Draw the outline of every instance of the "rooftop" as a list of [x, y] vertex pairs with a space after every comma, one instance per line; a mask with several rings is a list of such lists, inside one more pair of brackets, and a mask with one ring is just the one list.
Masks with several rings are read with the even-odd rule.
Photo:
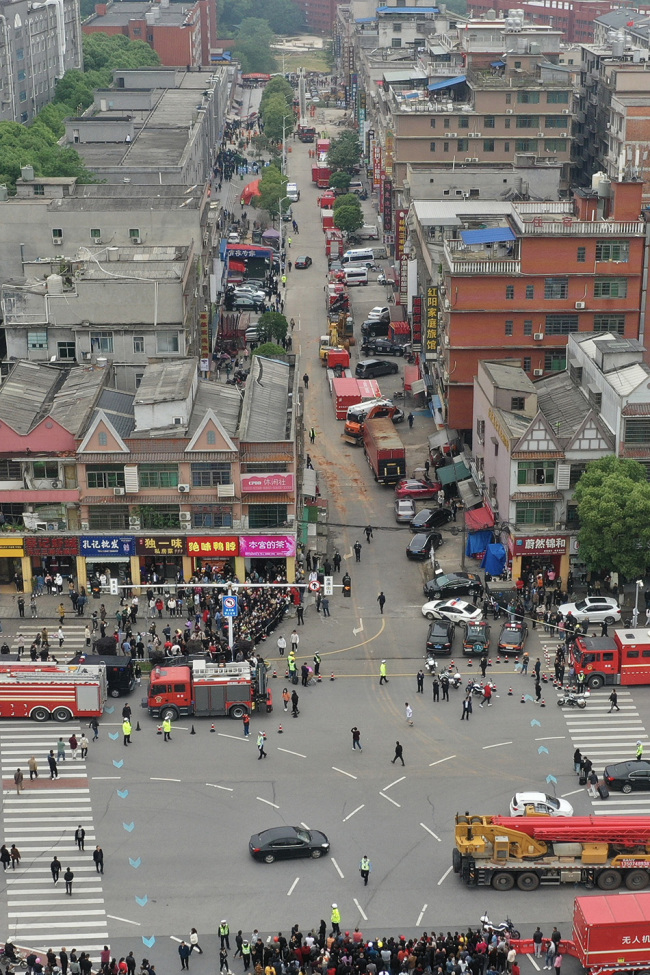
[[567, 370], [539, 380], [534, 384], [538, 395], [538, 407], [552, 426], [558, 438], [563, 445], [576, 433], [586, 417], [591, 411], [591, 407], [585, 395], [572, 380]]
[[536, 386], [529, 378], [519, 364], [496, 361], [482, 361], [481, 365], [488, 374], [495, 386], [504, 389], [532, 394], [536, 392]]
[[107, 27], [126, 26], [130, 20], [143, 20], [147, 12], [155, 11], [156, 17], [155, 23], [151, 26], [183, 26], [194, 6], [191, 2], [186, 4], [173, 2], [165, 8], [159, 3], [144, 2], [135, 0], [120, 0], [120, 2], [113, 3], [108, 6], [107, 13], [103, 16], [94, 15], [87, 22], [89, 26], [98, 27]]
[[111, 423], [118, 435], [123, 438], [127, 438], [132, 434], [135, 424], [133, 403], [135, 395], [111, 389], [105, 389], [101, 395], [91, 418], [93, 421], [99, 410], [103, 412]]
[[[125, 210], [140, 209], [155, 210], [186, 209], [195, 210], [200, 208], [204, 190], [200, 185], [191, 186], [170, 184], [166, 185], [153, 185], [128, 183], [110, 184], [76, 184], [68, 196], [52, 199], [34, 196], [10, 197], [7, 201], [3, 201], [0, 206], [9, 206], [24, 205], [25, 201], [38, 204], [56, 212], [66, 211]], [[40, 181], [36, 179], [32, 182], [36, 184]], [[54, 182], [48, 178], [48, 183]]]
[[49, 416], [75, 436], [85, 423], [88, 411], [95, 403], [107, 376], [106, 370], [84, 368], [77, 366], [66, 370], [58, 367], [21, 360], [14, 367], [0, 388], [0, 418], [18, 434], [25, 436], [45, 417]]
[[147, 405], [184, 400], [188, 397], [197, 374], [197, 359], [179, 359], [149, 364], [144, 371], [141, 383], [134, 397], [134, 406]]
[[292, 412], [292, 381], [293, 371], [289, 363], [260, 356], [253, 356], [251, 364], [250, 374], [246, 383], [239, 436], [241, 441], [254, 442], [272, 442], [289, 440], [290, 419]]

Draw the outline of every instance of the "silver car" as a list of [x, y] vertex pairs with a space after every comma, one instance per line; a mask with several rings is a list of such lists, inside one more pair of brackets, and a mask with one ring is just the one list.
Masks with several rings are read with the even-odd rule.
[[409, 523], [415, 515], [415, 504], [413, 500], [409, 498], [397, 498], [394, 504], [394, 509], [395, 519], [397, 523]]

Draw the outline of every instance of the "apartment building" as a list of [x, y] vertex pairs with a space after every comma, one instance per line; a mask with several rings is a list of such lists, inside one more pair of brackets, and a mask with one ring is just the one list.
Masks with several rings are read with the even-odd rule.
[[[568, 43], [591, 43], [594, 39], [594, 21], [598, 17], [624, 5], [613, 0], [530, 0], [523, 0], [518, 6], [518, 12], [533, 24], [550, 26], [562, 32]], [[507, 0], [469, 0], [468, 11], [475, 17], [490, 15], [490, 11], [494, 11], [499, 18], [505, 18], [512, 9], [512, 3]]]

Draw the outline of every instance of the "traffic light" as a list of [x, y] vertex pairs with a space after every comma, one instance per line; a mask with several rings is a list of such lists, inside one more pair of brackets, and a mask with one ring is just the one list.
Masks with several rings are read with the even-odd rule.
[[111, 578], [109, 581], [109, 591], [111, 595], [119, 595], [118, 584], [118, 578]]
[[349, 598], [351, 597], [351, 581], [350, 577], [347, 573], [343, 578], [342, 582], [343, 588], [343, 596]]

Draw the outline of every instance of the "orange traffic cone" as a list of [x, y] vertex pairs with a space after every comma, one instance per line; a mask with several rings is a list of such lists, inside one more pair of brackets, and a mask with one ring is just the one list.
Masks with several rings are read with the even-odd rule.
[[471, 657], [467, 662], [467, 667], [472, 667], [472, 662]]
[[520, 703], [525, 703], [525, 696], [523, 693], [521, 699]]
[[543, 698], [540, 703], [540, 707], [545, 707], [545, 701]]
[[278, 733], [283, 733], [283, 728], [281, 724], [280, 724], [278, 728]]
[[277, 672], [278, 671], [274, 670], [272, 676], [273, 678], [277, 678]]
[[216, 725], [212, 724], [210, 729], [210, 733], [215, 733], [216, 731], [215, 726]]
[[508, 691], [508, 696], [512, 696], [513, 695], [513, 691], [511, 687], [510, 687]]
[[336, 679], [333, 671], [331, 674], [330, 681], [334, 681]]
[[489, 657], [487, 666], [490, 667], [492, 666], [492, 659], [490, 658]]
[[162, 735], [162, 726], [158, 726], [157, 729], [157, 735]]
[[496, 662], [496, 664], [500, 664], [501, 662], [500, 655], [497, 655]]
[[320, 674], [317, 677], [317, 683], [321, 683], [322, 682], [322, 678]]

